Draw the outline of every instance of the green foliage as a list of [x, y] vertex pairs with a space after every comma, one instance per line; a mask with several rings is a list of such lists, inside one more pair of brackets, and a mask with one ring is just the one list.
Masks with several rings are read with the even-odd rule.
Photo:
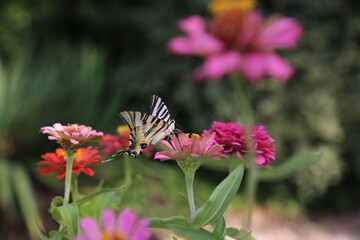
[[197, 227], [202, 227], [215, 221], [224, 214], [225, 211], [233, 200], [236, 194], [241, 183], [244, 171], [244, 166], [241, 164], [231, 172], [228, 177], [223, 180], [215, 189], [207, 201], [196, 211], [192, 224]]

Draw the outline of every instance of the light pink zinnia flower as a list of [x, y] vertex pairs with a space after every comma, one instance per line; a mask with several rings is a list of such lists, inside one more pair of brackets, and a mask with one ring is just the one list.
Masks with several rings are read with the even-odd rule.
[[76, 236], [75, 240], [148, 240], [151, 234], [148, 228], [149, 222], [147, 219], [139, 220], [137, 214], [133, 211], [126, 209], [120, 212], [117, 218], [114, 213], [111, 209], [106, 209], [102, 211], [101, 219], [102, 218], [102, 227], [100, 228], [97, 223], [96, 220], [90, 217], [85, 217], [81, 219], [79, 224], [81, 230], [83, 234]]
[[276, 145], [273, 145], [274, 139], [269, 136], [265, 130], [265, 126], [253, 126], [251, 129], [251, 139], [252, 145], [251, 149], [248, 145], [248, 142], [245, 131], [245, 127], [239, 124], [231, 122], [226, 123], [213, 121], [212, 129], [204, 131], [204, 134], [212, 134], [216, 133], [214, 140], [215, 143], [219, 144], [224, 147], [223, 153], [225, 154], [236, 153], [239, 158], [242, 158], [244, 154], [248, 152], [253, 149], [255, 153], [255, 161], [260, 165], [268, 165], [271, 160], [275, 160], [275, 151]]
[[[287, 17], [265, 20], [260, 12], [256, 10], [248, 11], [242, 11], [238, 9], [230, 9], [217, 14], [207, 26], [204, 20], [199, 16], [192, 16], [186, 19], [179, 21], [180, 29], [187, 33], [187, 36], [180, 37], [176, 37], [170, 40], [168, 47], [171, 52], [182, 55], [196, 55], [204, 57], [204, 64], [194, 71], [193, 77], [197, 80], [208, 78], [212, 80], [217, 80], [229, 73], [238, 73], [243, 75], [247, 79], [255, 83], [266, 77], [272, 77], [280, 81], [286, 81], [293, 75], [293, 68], [288, 62], [274, 51], [278, 48], [294, 48], [303, 31], [301, 26], [295, 19]], [[181, 26], [183, 22], [187, 23], [185, 28]]]
[[42, 127], [40, 131], [45, 134], [49, 134], [48, 139], [52, 140], [56, 140], [60, 144], [66, 149], [71, 148], [75, 145], [75, 148], [86, 142], [92, 142], [101, 140], [103, 133], [92, 129], [91, 127], [82, 125], [74, 124], [70, 124], [66, 126], [59, 123], [55, 123], [52, 127], [48, 126], [46, 127]]
[[224, 149], [218, 144], [214, 143], [215, 133], [206, 135], [200, 136], [196, 134], [192, 134], [190, 139], [187, 134], [182, 133], [177, 136], [174, 135], [170, 135], [170, 141], [162, 140], [160, 144], [163, 149], [163, 151], [156, 153], [154, 159], [159, 159], [162, 161], [171, 159], [176, 160], [185, 160], [189, 158], [196, 158], [200, 157], [212, 159], [216, 160], [220, 159], [223, 155], [219, 152]]

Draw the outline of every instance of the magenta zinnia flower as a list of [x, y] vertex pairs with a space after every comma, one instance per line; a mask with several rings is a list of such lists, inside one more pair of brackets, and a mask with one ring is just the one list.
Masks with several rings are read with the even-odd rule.
[[85, 217], [81, 219], [79, 224], [82, 234], [77, 236], [74, 240], [146, 240], [150, 238], [150, 232], [148, 228], [149, 222], [147, 219], [140, 220], [135, 212], [128, 209], [122, 210], [116, 219], [114, 212], [110, 209], [103, 210], [101, 215], [102, 223], [102, 227], [99, 227], [95, 219], [89, 217]]
[[66, 149], [71, 148], [75, 148], [86, 142], [92, 142], [101, 140], [103, 133], [101, 132], [97, 132], [96, 130], [92, 130], [92, 128], [88, 126], [75, 124], [70, 124], [66, 126], [59, 123], [55, 123], [52, 128], [49, 126], [41, 128], [41, 132], [45, 134], [49, 134], [48, 139], [55, 140], [60, 144]]
[[224, 149], [218, 144], [214, 143], [215, 133], [206, 135], [200, 136], [196, 134], [192, 134], [190, 139], [187, 134], [182, 133], [177, 136], [173, 135], [170, 135], [170, 141], [162, 140], [160, 144], [163, 149], [163, 151], [156, 153], [154, 158], [162, 161], [171, 159], [176, 160], [185, 160], [189, 158], [195, 158], [202, 157], [216, 160], [220, 159], [223, 155], [219, 152]]
[[239, 124], [231, 122], [226, 123], [213, 121], [212, 129], [204, 131], [204, 134], [212, 134], [216, 133], [214, 140], [214, 142], [221, 145], [225, 149], [221, 152], [225, 154], [236, 153], [239, 158], [242, 158], [244, 154], [248, 152], [253, 149], [255, 153], [255, 160], [257, 164], [262, 165], [268, 165], [271, 160], [275, 160], [275, 151], [276, 145], [273, 145], [274, 139], [269, 136], [266, 131], [264, 126], [255, 126], [251, 127], [251, 141], [252, 145], [250, 148], [248, 145], [248, 139], [245, 132], [245, 127]]
[[182, 55], [195, 55], [203, 57], [205, 61], [203, 65], [194, 71], [193, 75], [196, 80], [200, 80], [204, 78], [208, 78], [215, 81], [229, 73], [239, 73], [252, 82], [257, 82], [266, 77], [272, 77], [280, 81], [286, 81], [292, 76], [293, 72], [292, 66], [288, 62], [274, 51], [278, 48], [292, 48], [296, 46], [296, 42], [302, 34], [302, 27], [295, 19], [287, 17], [278, 18], [264, 19], [260, 11], [255, 10], [249, 11], [243, 11], [239, 9], [229, 9], [214, 16], [214, 18], [206, 24], [204, 19], [199, 16], [192, 16], [186, 19], [179, 21], [179, 28], [185, 32], [188, 36], [176, 37], [169, 41], [168, 47], [171, 52]]
[[[38, 163], [40, 171], [40, 175], [44, 175], [53, 172], [59, 172], [57, 176], [58, 180], [64, 178], [66, 170], [66, 166], [67, 154], [65, 150], [59, 147], [54, 153], [46, 153], [40, 157], [44, 159]], [[86, 148], [80, 148], [76, 150], [73, 163], [72, 173], [77, 173], [81, 171], [90, 176], [94, 175], [94, 170], [93, 170], [87, 166], [94, 166], [102, 164], [100, 155], [97, 149], [90, 146]]]

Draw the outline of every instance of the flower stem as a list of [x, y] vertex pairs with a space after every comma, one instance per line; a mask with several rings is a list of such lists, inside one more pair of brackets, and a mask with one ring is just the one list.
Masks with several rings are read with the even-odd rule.
[[253, 113], [250, 104], [249, 98], [246, 89], [245, 82], [237, 75], [231, 75], [231, 79], [233, 86], [235, 90], [235, 95], [236, 101], [239, 107], [239, 113], [241, 122], [245, 127], [246, 136], [247, 142], [247, 146], [249, 146], [249, 154], [247, 154], [249, 161], [249, 168], [247, 176], [246, 174], [245, 197], [245, 204], [244, 213], [243, 226], [246, 230], [250, 230], [252, 221], [252, 214], [256, 196], [257, 183], [258, 181], [257, 174], [258, 170], [255, 161], [254, 149], [253, 144], [252, 133], [251, 133], [254, 120], [253, 119]]
[[132, 159], [128, 156], [124, 154], [125, 155], [124, 158], [124, 186], [129, 186], [131, 184], [132, 180]]
[[69, 202], [70, 197], [71, 181], [72, 175], [72, 171], [74, 156], [74, 152], [67, 151], [66, 167], [65, 182], [65, 188], [64, 197], [63, 206], [68, 204]]
[[192, 172], [186, 171], [184, 171], [185, 176], [185, 180], [187, 192], [189, 206], [190, 208], [191, 220], [192, 220], [195, 214], [196, 210], [196, 208], [194, 200], [194, 195], [193, 186], [195, 171], [190, 171]]
[[71, 189], [71, 193], [73, 201], [79, 200], [78, 199], [78, 178], [79, 174], [73, 174], [72, 179]]

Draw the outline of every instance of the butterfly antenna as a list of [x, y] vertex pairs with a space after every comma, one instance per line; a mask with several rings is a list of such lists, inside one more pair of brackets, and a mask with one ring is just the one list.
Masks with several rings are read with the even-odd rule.
[[108, 162], [113, 160], [127, 152], [128, 151], [120, 151], [120, 152], [113, 154], [111, 158], [109, 159], [103, 160], [102, 163]]
[[178, 110], [177, 111], [177, 112], [174, 113], [173, 118], [174, 120], [176, 116], [179, 112], [180, 112], [181, 108], [180, 106]]

